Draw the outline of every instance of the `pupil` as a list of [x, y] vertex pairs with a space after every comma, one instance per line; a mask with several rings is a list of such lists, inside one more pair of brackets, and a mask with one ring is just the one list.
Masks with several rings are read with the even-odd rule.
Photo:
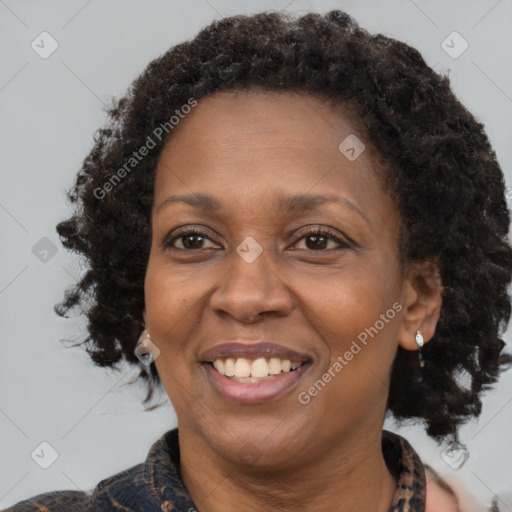
[[184, 247], [189, 249], [193, 249], [202, 248], [199, 246], [194, 246], [194, 244], [193, 240], [195, 239], [199, 239], [199, 244], [203, 243], [202, 242], [202, 237], [198, 235], [190, 235], [183, 237], [183, 243]]
[[325, 248], [326, 244], [327, 241], [325, 237], [321, 235], [311, 235], [307, 238], [313, 242], [313, 247], [309, 246], [312, 244], [307, 243], [308, 248], [313, 249], [320, 249]]

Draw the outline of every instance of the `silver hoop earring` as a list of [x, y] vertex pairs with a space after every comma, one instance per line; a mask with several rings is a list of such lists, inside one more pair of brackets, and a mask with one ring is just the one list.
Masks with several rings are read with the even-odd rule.
[[418, 349], [418, 358], [420, 367], [424, 367], [425, 364], [422, 353], [421, 354], [421, 349], [424, 345], [424, 340], [419, 330], [417, 330], [416, 333], [415, 339]]
[[151, 340], [149, 333], [145, 328], [140, 335], [137, 342], [134, 352], [136, 356], [145, 366], [149, 366], [160, 354], [160, 350], [154, 344]]
[[149, 332], [147, 329], [143, 329], [143, 330], [140, 335], [137, 342], [137, 345], [142, 344], [148, 344], [146, 343], [148, 342], [144, 343], [144, 341], [147, 340], [150, 342], [151, 342], [151, 340]]

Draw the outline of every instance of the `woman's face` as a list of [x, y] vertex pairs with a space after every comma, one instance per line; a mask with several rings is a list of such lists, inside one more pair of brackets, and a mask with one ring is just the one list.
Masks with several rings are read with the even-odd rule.
[[[152, 217], [152, 243], [145, 284], [146, 324], [152, 340], [161, 352], [156, 361], [158, 373], [177, 413], [179, 428], [227, 461], [286, 466], [327, 454], [337, 440], [355, 438], [382, 427], [392, 362], [406, 331], [404, 317], [413, 291], [402, 278], [397, 248], [398, 218], [393, 202], [379, 182], [370, 148], [355, 145], [353, 135], [363, 139], [341, 109], [334, 109], [313, 96], [281, 93], [233, 92], [216, 94], [200, 100], [192, 112], [175, 127], [158, 163]], [[254, 375], [274, 375], [243, 382], [249, 370]], [[307, 234], [318, 227], [328, 234]], [[200, 234], [184, 235], [186, 228], [192, 228]], [[225, 376], [236, 371], [237, 378]]]

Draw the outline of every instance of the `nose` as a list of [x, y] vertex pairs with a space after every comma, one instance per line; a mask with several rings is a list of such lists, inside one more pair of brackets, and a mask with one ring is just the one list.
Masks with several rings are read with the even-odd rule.
[[224, 316], [229, 316], [243, 323], [255, 323], [268, 316], [285, 316], [290, 314], [294, 307], [292, 296], [287, 286], [278, 274], [276, 269], [271, 267], [269, 262], [264, 253], [254, 261], [249, 263], [242, 258], [235, 252], [232, 257], [231, 267], [220, 282], [210, 298], [210, 306], [215, 313]]

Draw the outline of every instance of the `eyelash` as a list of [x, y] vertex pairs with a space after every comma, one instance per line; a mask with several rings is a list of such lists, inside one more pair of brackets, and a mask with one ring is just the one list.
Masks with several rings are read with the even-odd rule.
[[[329, 240], [331, 240], [337, 243], [341, 246], [334, 249], [330, 249], [310, 250], [313, 252], [328, 252], [333, 250], [346, 249], [350, 247], [348, 243], [333, 234], [329, 229], [315, 227], [314, 228], [310, 228], [297, 239], [295, 243], [309, 236], [320, 236]], [[197, 249], [180, 249], [173, 246], [173, 243], [177, 240], [190, 236], [198, 236], [209, 239], [206, 233], [195, 228], [187, 228], [177, 235], [169, 239], [165, 237], [162, 243], [163, 248], [168, 249], [175, 249], [181, 251], [192, 252], [196, 250], [201, 250], [201, 248]]]

